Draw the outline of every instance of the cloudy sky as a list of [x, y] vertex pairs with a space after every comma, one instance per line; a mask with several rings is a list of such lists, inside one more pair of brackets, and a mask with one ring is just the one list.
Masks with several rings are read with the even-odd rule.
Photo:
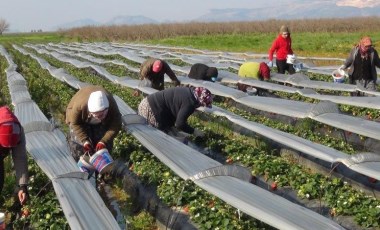
[[[286, 6], [298, 0], [158, 0], [66, 0], [1, 0], [0, 5], [0, 18], [5, 19], [10, 25], [10, 31], [28, 32], [32, 30], [39, 29], [46, 31], [63, 24], [78, 20], [87, 19], [91, 19], [101, 23], [104, 23], [117, 16], [131, 16], [142, 15], [158, 21], [182, 21], [191, 20], [207, 13], [212, 9], [239, 8], [259, 8], [273, 4], [280, 4]], [[353, 4], [373, 3], [380, 2], [380, 0], [331, 0], [337, 2], [353, 2]], [[302, 0], [311, 2], [320, 1], [328, 1], [326, 0]]]

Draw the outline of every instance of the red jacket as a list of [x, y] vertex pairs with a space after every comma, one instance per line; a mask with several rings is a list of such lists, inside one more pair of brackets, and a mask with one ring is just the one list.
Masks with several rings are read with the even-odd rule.
[[285, 38], [284, 39], [280, 33], [277, 38], [274, 41], [269, 51], [269, 60], [272, 61], [274, 52], [276, 52], [276, 59], [279, 60], [286, 60], [288, 54], [293, 54], [293, 52], [291, 46], [291, 39], [290, 34]]

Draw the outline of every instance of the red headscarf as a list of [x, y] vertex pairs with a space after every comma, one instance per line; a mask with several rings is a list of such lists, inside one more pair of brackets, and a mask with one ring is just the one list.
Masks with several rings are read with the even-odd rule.
[[261, 62], [259, 67], [259, 71], [261, 78], [262, 76], [265, 80], [269, 80], [270, 78], [270, 70], [268, 66], [265, 62]]

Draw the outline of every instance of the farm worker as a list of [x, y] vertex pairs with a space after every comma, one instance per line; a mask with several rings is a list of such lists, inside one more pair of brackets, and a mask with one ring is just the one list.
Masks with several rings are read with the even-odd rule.
[[[239, 77], [250, 78], [257, 79], [255, 80], [268, 81], [270, 78], [270, 69], [266, 63], [264, 62], [246, 62], [241, 65], [239, 69], [238, 74]], [[243, 92], [247, 92], [247, 88], [251, 86], [240, 83], [237, 84], [239, 90], [242, 90]]]
[[192, 65], [190, 71], [188, 75], [189, 78], [200, 80], [209, 81], [215, 82], [218, 75], [218, 71], [217, 68], [213, 67], [210, 67], [204, 64], [200, 63], [195, 63], [197, 64]]
[[[273, 67], [273, 56], [275, 52], [276, 54], [276, 64], [278, 73], [283, 74], [285, 74], [285, 71], [288, 71], [289, 74], [294, 74], [295, 70], [293, 66], [294, 63], [289, 63], [289, 58], [287, 62], [288, 55], [293, 55], [292, 44], [292, 42], [289, 29], [286, 25], [282, 25], [280, 29], [280, 32], [276, 39], [274, 40], [270, 49], [269, 50], [269, 60], [268, 65], [269, 67]], [[296, 60], [292, 58], [290, 60], [294, 61]]]
[[143, 99], [139, 105], [138, 110], [138, 114], [145, 118], [149, 124], [167, 133], [173, 127], [180, 131], [200, 137], [204, 136], [203, 132], [188, 125], [187, 120], [190, 115], [192, 115], [196, 108], [202, 106], [211, 108], [213, 99], [211, 93], [208, 89], [201, 87], [172, 87], [159, 92], [154, 93]]
[[16, 181], [18, 184], [18, 189], [17, 196], [19, 201], [21, 205], [24, 205], [28, 199], [29, 196], [27, 187], [28, 181], [28, 171], [26, 149], [26, 145], [25, 136], [23, 128], [17, 118], [7, 106], [2, 106], [0, 109], [0, 192], [2, 191], [4, 183], [4, 160], [10, 153], [12, 156], [13, 162], [16, 175]]
[[241, 65], [238, 72], [238, 76], [241, 77], [254, 78], [252, 79], [262, 80], [266, 81], [270, 79], [270, 70], [268, 66], [267, 66], [265, 62], [260, 62], [262, 63], [256, 62], [246, 62]]
[[106, 148], [111, 153], [113, 146], [113, 140], [121, 129], [122, 122], [120, 113], [116, 102], [112, 95], [100, 86], [92, 86], [94, 85], [81, 88], [72, 98], [67, 107], [66, 112], [66, 123], [69, 125], [70, 131], [69, 143], [74, 159], [78, 161], [81, 155], [88, 152], [90, 156], [102, 149]]
[[[380, 68], [380, 61], [378, 53], [372, 45], [372, 41], [370, 37], [366, 36], [360, 39], [360, 43], [352, 48], [348, 57], [345, 62], [339, 69], [348, 70], [349, 80], [350, 84], [357, 85], [363, 87], [368, 90], [372, 91], [376, 91], [376, 87], [377, 75], [376, 66]], [[359, 96], [359, 93], [355, 94]]]
[[[177, 78], [175, 74], [166, 61], [159, 59], [154, 59], [150, 58], [145, 61], [145, 62], [141, 64], [140, 71], [140, 78], [141, 82], [140, 84], [141, 86], [144, 81], [148, 80], [149, 84], [153, 88], [157, 90], [163, 90], [164, 88], [164, 75], [167, 74], [174, 83], [175, 87], [176, 86], [180, 85], [180, 81]], [[139, 95], [137, 89], [134, 93], [135, 97]]]

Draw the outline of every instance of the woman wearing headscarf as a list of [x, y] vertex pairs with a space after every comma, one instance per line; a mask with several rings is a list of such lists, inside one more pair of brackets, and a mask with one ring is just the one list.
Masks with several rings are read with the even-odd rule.
[[207, 89], [202, 87], [173, 87], [152, 94], [142, 100], [138, 108], [138, 114], [144, 117], [149, 124], [167, 133], [173, 126], [180, 131], [197, 136], [204, 136], [203, 132], [190, 126], [187, 122], [188, 117], [193, 114], [196, 108], [202, 106], [212, 108], [212, 93]]
[[372, 45], [372, 41], [370, 37], [366, 36], [361, 39], [358, 45], [354, 46], [345, 62], [340, 68], [344, 70], [348, 69], [349, 80], [350, 84], [358, 85], [368, 90], [375, 91], [376, 87], [377, 75], [376, 66], [380, 68], [380, 61], [379, 56], [377, 52]]
[[271, 67], [273, 66], [273, 56], [275, 52], [276, 54], [276, 64], [278, 72], [278, 73], [285, 74], [285, 71], [288, 71], [289, 74], [294, 74], [295, 70], [292, 64], [287, 63], [287, 55], [292, 55], [293, 53], [292, 46], [292, 42], [289, 29], [287, 26], [283, 25], [284, 26], [281, 26], [279, 35], [277, 37], [273, 42], [271, 47], [269, 50], [269, 61], [268, 66]]
[[[270, 78], [270, 69], [266, 63], [264, 62], [244, 62], [240, 67], [238, 72], [238, 76], [241, 77], [247, 78], [251, 78], [262, 81], [268, 81]], [[242, 90], [243, 92], [247, 92], [247, 89], [251, 87], [251, 86], [242, 83], [238, 83], [237, 85], [239, 90]]]
[[188, 75], [189, 78], [200, 80], [209, 81], [215, 82], [217, 78], [218, 74], [218, 72], [217, 68], [213, 67], [210, 67], [204, 64], [200, 63], [195, 63], [197, 64], [192, 65], [190, 71]]

